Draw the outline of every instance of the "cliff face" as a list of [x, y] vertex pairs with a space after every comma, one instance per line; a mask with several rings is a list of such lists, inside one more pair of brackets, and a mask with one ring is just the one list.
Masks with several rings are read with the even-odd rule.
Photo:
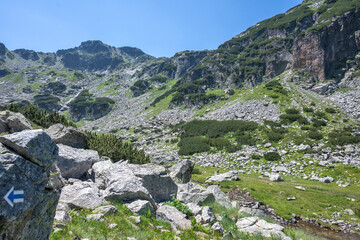
[[323, 80], [331, 78], [335, 78], [340, 79], [343, 75], [346, 69], [346, 60], [353, 59], [360, 50], [360, 45], [358, 40], [356, 31], [360, 29], [360, 10], [347, 12], [339, 17], [333, 22], [319, 31], [311, 31], [300, 36], [295, 41], [292, 54], [294, 58], [293, 63], [293, 70], [305, 69], [319, 80]]

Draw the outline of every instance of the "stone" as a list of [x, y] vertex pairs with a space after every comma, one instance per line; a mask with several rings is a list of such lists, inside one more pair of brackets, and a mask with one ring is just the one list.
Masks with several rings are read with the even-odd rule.
[[304, 191], [306, 190], [304, 187], [300, 186], [295, 186], [296, 189]]
[[266, 213], [263, 210], [259, 209], [252, 208], [248, 207], [244, 207], [244, 206], [239, 209], [239, 214], [245, 216], [255, 216], [261, 218], [262, 218], [266, 217]]
[[94, 163], [91, 170], [92, 179], [95, 183], [98, 188], [102, 190], [105, 190], [107, 186], [106, 183], [106, 179], [107, 173], [109, 169], [113, 164], [111, 160], [105, 160], [107, 161], [102, 161]]
[[319, 181], [323, 183], [331, 183], [335, 180], [331, 177], [323, 177], [325, 178], [320, 178]]
[[272, 169], [274, 170], [272, 171], [277, 172], [289, 172], [289, 169], [283, 166], [278, 166]]
[[80, 131], [73, 127], [65, 127], [64, 125], [60, 124], [56, 124], [51, 126], [47, 129], [45, 131], [54, 141], [55, 143], [60, 144], [66, 145], [75, 148], [80, 148], [85, 149], [87, 146], [87, 138], [86, 134]]
[[208, 191], [203, 187], [195, 183], [191, 182], [184, 184], [178, 184], [178, 188], [177, 197], [178, 200], [184, 203], [193, 203], [199, 205], [200, 205], [205, 202], [210, 202], [215, 201], [215, 198], [213, 194]]
[[194, 203], [187, 203], [186, 206], [188, 206], [188, 207], [191, 211], [193, 216], [195, 216], [201, 214], [202, 208], [198, 205]]
[[211, 232], [212, 231], [217, 234], [219, 235], [223, 235], [225, 230], [224, 229], [222, 225], [220, 224], [222, 223], [217, 222], [213, 224], [211, 228]]
[[354, 215], [355, 214], [353, 210], [351, 209], [345, 209], [344, 212], [349, 215]]
[[186, 229], [191, 229], [191, 224], [190, 220], [186, 219], [186, 215], [181, 212], [174, 207], [173, 206], [163, 205], [158, 208], [156, 212], [156, 218], [167, 222], [170, 224], [174, 231], [177, 231], [177, 229], [185, 230]]
[[152, 164], [137, 165], [117, 162], [110, 167], [107, 172], [106, 179], [107, 187], [105, 191], [105, 199], [110, 200], [126, 201], [143, 200], [147, 200], [152, 203], [155, 210], [156, 208], [155, 202], [170, 201], [176, 195], [178, 187], [167, 173], [164, 167]]
[[282, 240], [285, 236], [284, 232], [283, 234], [284, 227], [280, 226], [281, 225], [269, 223], [257, 217], [248, 217], [246, 218], [242, 218], [237, 221], [236, 225], [239, 231], [242, 232], [254, 234], [260, 234], [268, 238], [276, 237], [280, 237]]
[[271, 143], [267, 143], [263, 145], [265, 146], [263, 147], [268, 148], [272, 146], [272, 144]]
[[114, 215], [118, 213], [118, 209], [115, 206], [111, 205], [104, 205], [106, 206], [101, 206], [96, 208], [94, 211], [94, 213], [101, 213], [105, 216], [112, 215]]
[[227, 195], [223, 192], [222, 191], [219, 186], [215, 185], [212, 185], [207, 188], [207, 190], [208, 192], [213, 194], [216, 202], [223, 206], [227, 208], [231, 208], [232, 206], [230, 200]]
[[86, 216], [86, 220], [91, 221], [98, 221], [102, 222], [105, 221], [105, 217], [104, 214], [90, 214]]
[[59, 157], [57, 160], [57, 166], [59, 167], [62, 177], [67, 178], [65, 179], [72, 178], [81, 178], [91, 167], [93, 163], [99, 161], [99, 156], [97, 151], [80, 149], [75, 148], [61, 144], [58, 144], [59, 150]]
[[284, 180], [279, 174], [275, 173], [271, 173], [270, 176], [270, 181], [284, 181]]
[[117, 227], [119, 225], [115, 223], [112, 223], [108, 225], [108, 226], [109, 229], [113, 229]]
[[25, 130], [29, 130], [33, 129], [31, 126], [30, 122], [20, 113], [16, 113], [9, 111], [1, 111], [0, 114], [0, 133], [5, 132], [13, 133], [18, 132]]
[[156, 212], [155, 211], [152, 204], [149, 201], [145, 200], [136, 200], [131, 203], [127, 204], [126, 205], [129, 210], [135, 214], [140, 215], [148, 215], [148, 214], [152, 215]]
[[56, 212], [54, 220], [57, 222], [67, 223], [71, 222], [71, 218], [69, 210], [69, 207], [67, 205], [60, 203], [59, 203], [56, 208]]
[[[56, 159], [56, 152], [53, 148], [35, 149], [42, 147], [37, 145], [32, 145], [30, 150], [26, 155], [32, 159], [36, 156], [48, 156], [48, 158], [42, 158], [41, 165], [35, 163], [17, 152], [17, 149], [24, 150], [21, 148], [7, 148], [0, 142], [0, 194], [1, 198], [0, 203], [0, 235], [2, 239], [28, 239], [29, 235], [33, 239], [48, 239], [51, 232], [56, 209], [60, 195], [60, 189], [56, 188], [52, 184], [50, 178], [50, 171], [47, 165], [51, 165]], [[22, 190], [24, 195], [24, 202], [13, 203], [11, 200], [5, 201], [4, 197], [11, 189], [16, 190]], [[6, 135], [6, 139], [16, 139], [15, 143], [21, 143], [25, 142], [18, 135], [14, 138], [10, 135]], [[26, 149], [31, 146], [24, 144]], [[41, 144], [52, 144], [51, 142]]]
[[207, 206], [206, 206], [202, 208], [201, 215], [197, 215], [196, 218], [197, 222], [199, 222], [203, 224], [209, 224], [213, 223], [216, 219], [215, 215], [211, 207]]
[[60, 198], [60, 202], [65, 203], [72, 209], [93, 209], [102, 205], [106, 204], [106, 202], [102, 196], [100, 192], [92, 182], [76, 182], [72, 185], [68, 185], [63, 187]]
[[184, 160], [179, 163], [173, 166], [169, 169], [170, 171], [170, 176], [175, 182], [180, 183], [186, 183], [190, 181], [192, 172], [194, 167], [194, 164], [189, 160]]
[[294, 197], [289, 197], [288, 196], [287, 201], [291, 201], [296, 200], [296, 197], [292, 196]]
[[327, 166], [329, 162], [327, 161], [320, 161], [320, 163], [319, 161], [317, 165], [320, 166], [324, 167]]
[[13, 149], [16, 153], [38, 165], [42, 167], [48, 168], [54, 163], [58, 156], [58, 148], [54, 141], [42, 130], [24, 130], [24, 131], [11, 134], [7, 135], [0, 136], [0, 142], [7, 147]]
[[142, 222], [141, 217], [139, 216], [130, 216], [129, 218], [134, 220], [135, 223], [138, 224]]
[[214, 175], [206, 180], [206, 182], [215, 182], [230, 181], [234, 181], [239, 180], [238, 173], [238, 171], [236, 170], [232, 170], [230, 171], [222, 174], [218, 174]]

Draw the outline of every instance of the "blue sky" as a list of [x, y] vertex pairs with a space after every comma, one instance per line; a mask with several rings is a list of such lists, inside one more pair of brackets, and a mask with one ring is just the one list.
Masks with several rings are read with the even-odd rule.
[[0, 11], [0, 25], [1, 33], [0, 42], [4, 43], [10, 50], [23, 48], [46, 52], [54, 52], [59, 49], [65, 49], [77, 46], [83, 41], [90, 40], [100, 40], [107, 44], [118, 47], [125, 46], [138, 47], [148, 54], [158, 57], [165, 56], [170, 57], [179, 51], [190, 50], [216, 49], [219, 45], [245, 30], [260, 21], [286, 11], [290, 8], [302, 2], [301, 0], [126, 0], [103, 0], [99, 1], [91, 0], [11, 0], [2, 1]]

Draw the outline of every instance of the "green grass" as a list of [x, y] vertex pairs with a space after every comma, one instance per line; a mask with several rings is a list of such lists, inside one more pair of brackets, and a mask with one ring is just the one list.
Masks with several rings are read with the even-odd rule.
[[149, 112], [146, 116], [147, 119], [149, 119], [154, 116], [156, 116], [162, 112], [163, 111], [168, 109], [170, 103], [173, 96], [173, 94], [172, 94], [161, 100], [157, 103], [156, 102], [155, 107], [151, 106], [149, 108]]
[[[331, 220], [333, 212], [340, 212], [346, 209], [359, 209], [360, 193], [360, 187], [357, 183], [345, 188], [339, 187], [334, 183], [324, 184], [319, 182], [304, 180], [298, 177], [288, 176], [284, 176], [285, 182], [272, 182], [264, 178], [259, 178], [259, 174], [240, 175], [240, 181], [225, 182], [219, 183], [225, 192], [233, 188], [244, 189], [258, 200], [275, 209], [275, 213], [286, 219], [291, 219], [293, 213], [299, 216], [313, 218], [321, 216]], [[207, 177], [213, 175], [217, 168], [207, 168], [196, 166], [192, 179], [197, 182], [204, 183]], [[344, 167], [337, 170], [333, 169], [334, 173], [326, 174], [337, 178], [340, 176], [345, 177], [343, 171], [349, 172], [349, 169], [345, 170]], [[359, 175], [360, 171], [349, 167], [351, 171], [350, 175]], [[343, 214], [342, 219], [349, 221], [353, 216]], [[305, 187], [306, 191], [295, 189], [295, 185]], [[296, 196], [296, 201], [287, 201], [286, 198]], [[348, 200], [348, 198], [355, 198], [355, 202]], [[359, 216], [356, 222], [360, 223]], [[225, 172], [221, 168], [219, 172]]]

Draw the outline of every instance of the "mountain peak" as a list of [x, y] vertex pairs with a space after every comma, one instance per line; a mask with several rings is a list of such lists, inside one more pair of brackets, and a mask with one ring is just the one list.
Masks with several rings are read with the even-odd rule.
[[79, 45], [79, 49], [85, 51], [86, 53], [95, 54], [101, 52], [109, 51], [110, 46], [103, 43], [102, 41], [98, 40], [87, 40], [89, 41], [82, 42], [80, 46]]

